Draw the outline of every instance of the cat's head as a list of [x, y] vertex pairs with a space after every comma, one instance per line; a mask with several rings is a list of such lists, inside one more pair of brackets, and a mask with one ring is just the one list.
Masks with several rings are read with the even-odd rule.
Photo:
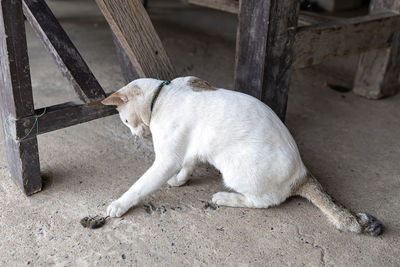
[[145, 137], [149, 137], [151, 134], [149, 126], [150, 122], [150, 116], [151, 114], [149, 104], [149, 95], [148, 97], [149, 87], [157, 86], [157, 80], [151, 79], [139, 79], [133, 81], [116, 92], [112, 94], [102, 101], [102, 104], [107, 105], [116, 105], [119, 112], [120, 118], [125, 125], [129, 128], [134, 136]]

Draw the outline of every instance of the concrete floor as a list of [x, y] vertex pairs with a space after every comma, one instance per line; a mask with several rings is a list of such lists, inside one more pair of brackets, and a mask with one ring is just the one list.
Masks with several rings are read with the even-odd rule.
[[[81, 218], [88, 215], [104, 214], [108, 203], [119, 196], [151, 165], [154, 157], [151, 147], [134, 141], [126, 127], [114, 116], [38, 136], [42, 172], [47, 178], [43, 191], [30, 197], [24, 196], [11, 179], [7, 167], [4, 147], [0, 145], [0, 223], [1, 227], [0, 266], [44, 265], [69, 266], [155, 266], [159, 265], [230, 266], [317, 266], [321, 265], [350, 266], [400, 266], [399, 232], [400, 146], [399, 140], [400, 95], [378, 101], [371, 101], [355, 96], [351, 93], [339, 93], [328, 88], [326, 82], [350, 86], [358, 57], [352, 56], [293, 73], [286, 124], [296, 139], [305, 162], [309, 168], [336, 199], [354, 211], [366, 211], [381, 219], [385, 227], [383, 235], [377, 238], [339, 232], [329, 223], [319, 210], [303, 199], [294, 198], [277, 207], [257, 210], [221, 207], [215, 210], [205, 209], [204, 204], [214, 193], [224, 189], [217, 171], [206, 165], [200, 166], [195, 172], [189, 185], [179, 188], [170, 188], [166, 186], [146, 199], [143, 204], [151, 202], [158, 210], [148, 214], [142, 204], [122, 218], [110, 220], [102, 229], [87, 230], [78, 223]], [[199, 76], [218, 86], [232, 88], [235, 44], [235, 16], [199, 8], [182, 7], [159, 0], [151, 5], [152, 19], [179, 73]], [[121, 87], [123, 82], [107, 25], [93, 2], [71, 1], [50, 2], [52, 8], [107, 92]], [[39, 107], [78, 99], [28, 26], [28, 40], [35, 105]]]

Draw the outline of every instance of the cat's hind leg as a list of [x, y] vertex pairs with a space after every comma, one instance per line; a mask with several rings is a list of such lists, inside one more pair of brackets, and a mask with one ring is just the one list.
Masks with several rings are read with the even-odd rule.
[[212, 198], [212, 202], [218, 205], [223, 206], [236, 207], [259, 208], [267, 208], [276, 204], [275, 202], [265, 197], [247, 196], [239, 193], [233, 192], [219, 192], [215, 194], [214, 194]]
[[196, 166], [196, 161], [194, 160], [190, 160], [192, 161], [187, 161], [183, 164], [183, 168], [179, 171], [179, 173], [174, 176], [166, 182], [171, 186], [176, 187], [177, 187], [181, 186], [187, 183]]

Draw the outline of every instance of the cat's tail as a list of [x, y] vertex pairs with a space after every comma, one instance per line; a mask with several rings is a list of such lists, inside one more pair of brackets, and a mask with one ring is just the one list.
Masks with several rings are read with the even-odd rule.
[[336, 227], [338, 230], [359, 233], [366, 233], [372, 236], [378, 236], [382, 230], [382, 225], [380, 221], [374, 217], [366, 213], [359, 213], [356, 215], [341, 205], [335, 202], [330, 195], [325, 192], [319, 182], [309, 173], [305, 181], [293, 191], [293, 195], [302, 196], [310, 201], [321, 210]]

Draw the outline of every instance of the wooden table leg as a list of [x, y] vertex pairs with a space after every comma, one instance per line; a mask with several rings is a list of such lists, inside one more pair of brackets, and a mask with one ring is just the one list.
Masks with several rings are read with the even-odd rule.
[[11, 174], [15, 181], [22, 189], [25, 194], [29, 195], [41, 190], [41, 183], [40, 168], [37, 142], [36, 135], [32, 138], [28, 137], [21, 141], [15, 141], [15, 135], [16, 127], [14, 121], [17, 119], [34, 115], [34, 109], [29, 67], [24, 21], [22, 10], [21, 0], [1, 0], [0, 4], [1, 8], [0, 13], [0, 55], [1, 59], [0, 72], [0, 86], [1, 90], [0, 101], [0, 110], [3, 126], [6, 150], [9, 167]]
[[[399, 29], [392, 29], [395, 31], [393, 35], [391, 47], [387, 49], [375, 49], [365, 53], [361, 54], [355, 79], [353, 93], [372, 99], [378, 99], [387, 96], [395, 95], [400, 88], [400, 33]], [[400, 2], [397, 0], [371, 0], [370, 7], [370, 13], [376, 13], [384, 11], [389, 11], [400, 12]]]
[[284, 120], [286, 111], [288, 92], [290, 84], [290, 72], [293, 56], [293, 43], [294, 45], [299, 9], [299, 1], [287, 0], [240, 0], [239, 20], [237, 38], [237, 46], [235, 76], [235, 87], [237, 91], [243, 92], [258, 98], [272, 108], [281, 119]]

